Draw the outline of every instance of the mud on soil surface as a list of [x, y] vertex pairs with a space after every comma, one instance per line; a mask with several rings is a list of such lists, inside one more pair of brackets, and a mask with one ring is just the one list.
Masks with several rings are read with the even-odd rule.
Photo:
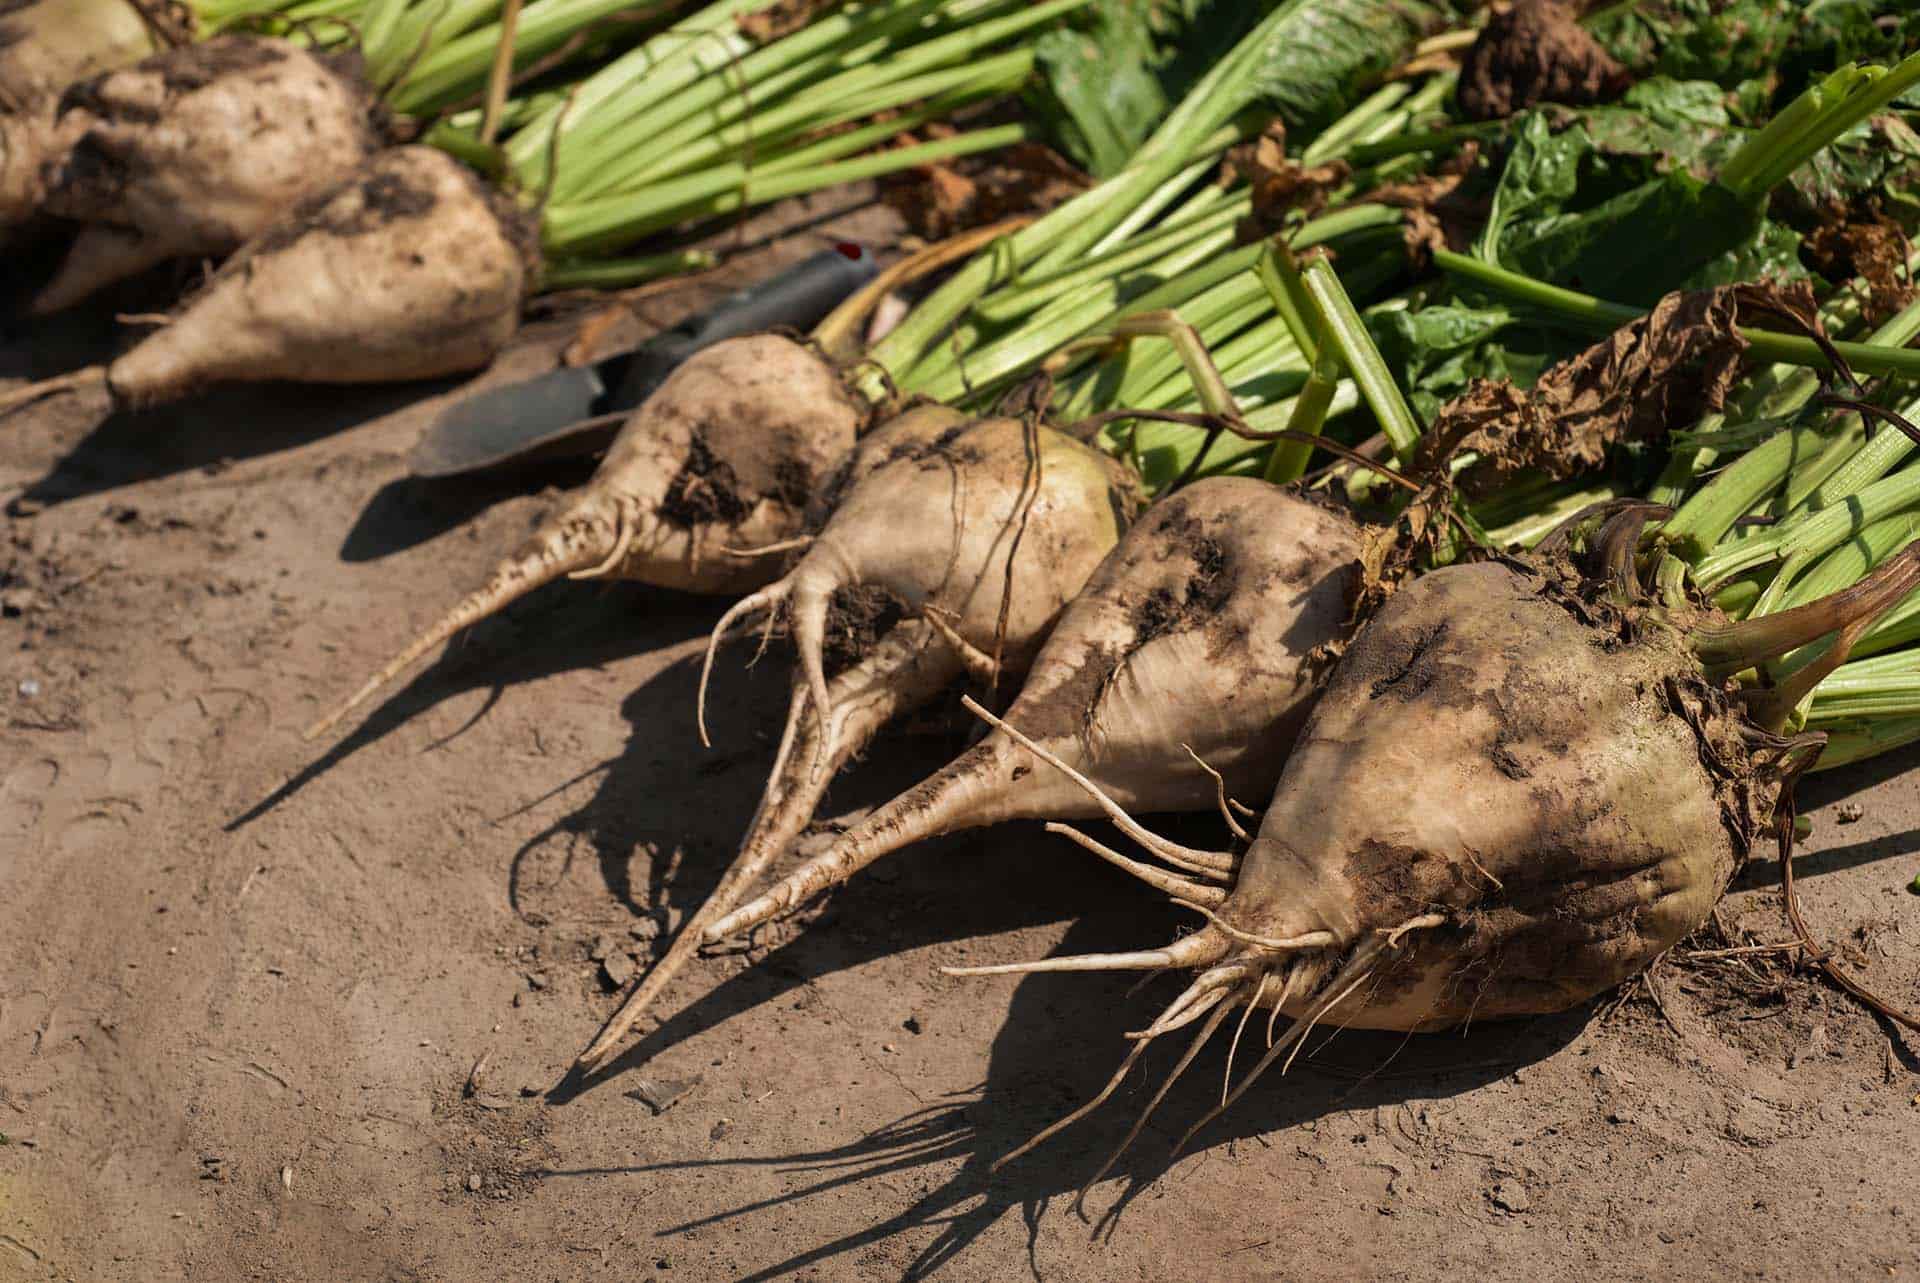
[[[837, 1279], [1536, 1278], [1545, 1259], [1599, 1278], [1758, 1277], [1903, 1278], [1918, 1269], [1920, 1044], [1762, 954], [1663, 963], [1646, 986], [1567, 1017], [1478, 1027], [1463, 1037], [1316, 1036], [1288, 1077], [1272, 1076], [1169, 1166], [1170, 1141], [1216, 1098], [1225, 1052], [1206, 1051], [1089, 1209], [1125, 1208], [1098, 1239], [1066, 1207], [1181, 1050], [1165, 1046], [1111, 1107], [995, 1178], [986, 1165], [1097, 1090], [1174, 981], [1127, 996], [1130, 976], [951, 981], [936, 966], [1158, 944], [1193, 924], [1061, 840], [1013, 826], [933, 844], [863, 876], [764, 951], [709, 958], [684, 972], [636, 1048], [589, 1082], [548, 1090], [616, 1002], [593, 955], [647, 957], [714, 882], [753, 809], [787, 699], [781, 663], [714, 687], [712, 753], [692, 727], [698, 653], [723, 604], [630, 586], [555, 585], [478, 628], [330, 750], [301, 745], [297, 730], [521, 534], [579, 471], [553, 470], [516, 487], [421, 487], [401, 481], [404, 454], [451, 384], [353, 393], [262, 388], [93, 428], [70, 398], [8, 420], [0, 469], [0, 638], [0, 1279]], [[1920, 799], [1912, 752], [1807, 784], [1815, 835], [1797, 867], [1807, 917], [1878, 991], [1920, 1004]], [[833, 797], [840, 807], [870, 806], [951, 758], [965, 731], [886, 741]], [[1785, 939], [1771, 860], [1744, 873], [1710, 948]], [[570, 335], [539, 326], [488, 378], [531, 373]], [[31, 364], [19, 344], [0, 352], [0, 375], [52, 374], [46, 330]], [[1220, 840], [1217, 819], [1162, 826], [1193, 842]], [[696, 302], [694, 290], [647, 304], [662, 325]], [[658, 1115], [645, 1098], [699, 1080]]]

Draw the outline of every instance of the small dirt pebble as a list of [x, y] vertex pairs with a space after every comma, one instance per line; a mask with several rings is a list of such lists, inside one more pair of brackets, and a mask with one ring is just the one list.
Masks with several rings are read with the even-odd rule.
[[637, 973], [637, 967], [633, 959], [625, 953], [611, 953], [601, 963], [603, 980], [607, 987], [614, 990], [623, 989], [631, 982]]
[[1523, 1185], [1514, 1180], [1502, 1180], [1496, 1184], [1490, 1192], [1489, 1197], [1495, 1207], [1510, 1213], [1517, 1214], [1527, 1212], [1531, 1207], [1531, 1199]]
[[631, 1090], [624, 1093], [628, 1098], [636, 1100], [648, 1106], [657, 1117], [691, 1093], [702, 1081], [702, 1076], [696, 1075], [690, 1078], [657, 1080], [640, 1079]]

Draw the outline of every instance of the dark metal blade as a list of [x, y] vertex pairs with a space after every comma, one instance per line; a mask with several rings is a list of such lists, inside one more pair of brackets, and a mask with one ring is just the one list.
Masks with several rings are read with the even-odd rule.
[[597, 415], [606, 391], [601, 372], [593, 366], [559, 367], [532, 379], [489, 389], [447, 408], [421, 437], [410, 456], [409, 465], [414, 476], [436, 478], [480, 470], [567, 438], [575, 426]]
[[637, 349], [609, 356], [592, 366], [560, 368], [523, 382], [491, 389], [448, 409], [421, 437], [410, 457], [410, 471], [419, 478], [437, 478], [468, 474], [524, 461], [593, 455], [605, 450], [627, 413], [644, 401], [672, 371], [696, 351], [724, 339], [780, 327], [810, 328], [876, 273], [873, 257], [858, 245], [843, 243], [809, 258], [770, 279], [730, 295], [705, 314], [655, 336]]
[[807, 331], [819, 323], [839, 304], [878, 273], [873, 256], [857, 244], [842, 242], [832, 249], [821, 251], [768, 279], [729, 295], [704, 314], [660, 335], [633, 354], [633, 360], [622, 369], [607, 368], [607, 383], [613, 390], [606, 410], [639, 406], [679, 364], [698, 351], [727, 339], [782, 328]]

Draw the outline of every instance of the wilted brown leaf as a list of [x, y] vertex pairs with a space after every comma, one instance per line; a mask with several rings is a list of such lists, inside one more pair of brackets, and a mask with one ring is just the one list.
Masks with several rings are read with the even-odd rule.
[[1253, 210], [1236, 228], [1236, 238], [1241, 245], [1263, 240], [1285, 229], [1290, 215], [1311, 219], [1325, 208], [1331, 190], [1347, 179], [1352, 169], [1342, 160], [1306, 168], [1285, 154], [1285, 125], [1276, 118], [1258, 138], [1230, 149], [1223, 163], [1224, 177], [1237, 176], [1250, 183]]
[[1357, 198], [1356, 203], [1378, 203], [1407, 210], [1402, 232], [1411, 258], [1422, 265], [1433, 249], [1449, 249], [1464, 252], [1484, 225], [1489, 211], [1487, 198], [1466, 196], [1462, 184], [1479, 159], [1479, 143], [1469, 139], [1450, 157], [1427, 174], [1408, 181], [1383, 185]]
[[1860, 278], [1867, 286], [1866, 314], [1871, 322], [1881, 322], [1906, 306], [1916, 294], [1906, 265], [1911, 246], [1899, 225], [1883, 220], [1837, 221], [1822, 224], [1802, 241], [1802, 253], [1808, 264], [1831, 282]]
[[1498, 381], [1479, 379], [1441, 409], [1421, 446], [1420, 469], [1430, 475], [1445, 476], [1449, 461], [1468, 451], [1480, 457], [1461, 484], [1468, 493], [1480, 493], [1532, 471], [1560, 480], [1601, 465], [1612, 446], [1656, 438], [1722, 407], [1748, 345], [1735, 327], [1742, 321], [1769, 314], [1824, 341], [1810, 287], [1803, 281], [1788, 285], [1740, 285], [1666, 295], [1649, 314], [1622, 327], [1589, 348], [1548, 368], [1529, 391]]

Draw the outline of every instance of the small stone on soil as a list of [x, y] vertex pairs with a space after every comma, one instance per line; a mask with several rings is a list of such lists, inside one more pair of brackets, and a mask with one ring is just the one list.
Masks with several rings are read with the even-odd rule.
[[1508, 1212], [1518, 1214], [1530, 1210], [1531, 1206], [1530, 1198], [1525, 1189], [1519, 1182], [1511, 1180], [1503, 1180], [1495, 1185], [1489, 1196], [1495, 1207]]
[[1865, 808], [1861, 804], [1850, 802], [1839, 805], [1836, 809], [1836, 818], [1838, 823], [1844, 825], [1852, 824], [1861, 820], [1865, 814]]
[[603, 962], [613, 955], [616, 947], [614, 939], [610, 933], [602, 932], [597, 935], [590, 944], [588, 955], [591, 961]]
[[622, 953], [611, 953], [602, 961], [601, 966], [604, 981], [609, 988], [616, 990], [625, 988], [633, 979], [638, 971], [636, 965], [629, 955]]
[[627, 1097], [647, 1105], [655, 1116], [659, 1116], [686, 1096], [702, 1082], [702, 1075], [686, 1079], [651, 1080], [640, 1079], [633, 1089], [624, 1093]]

